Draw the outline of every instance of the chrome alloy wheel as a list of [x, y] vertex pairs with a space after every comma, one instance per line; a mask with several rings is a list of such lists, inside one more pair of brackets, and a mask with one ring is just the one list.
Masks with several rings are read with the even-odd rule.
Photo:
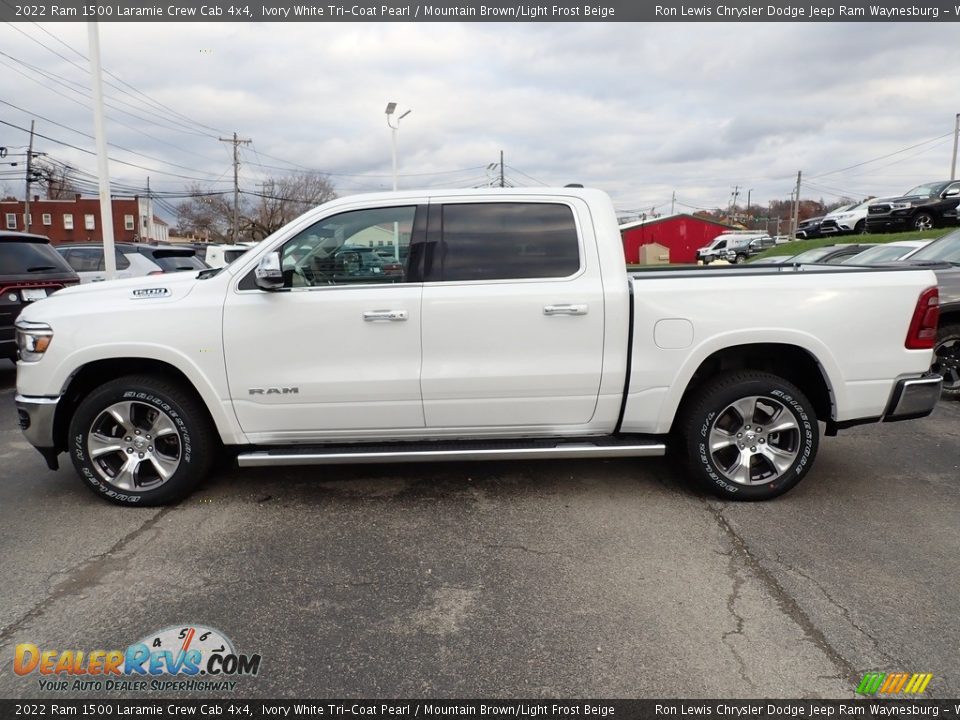
[[960, 338], [955, 336], [946, 338], [937, 344], [934, 351], [934, 358], [931, 370], [943, 376], [943, 387], [945, 391], [954, 392], [960, 389]]
[[752, 485], [770, 482], [789, 470], [797, 459], [800, 449], [801, 434], [797, 418], [784, 404], [768, 396], [749, 396], [731, 403], [716, 416], [709, 430], [709, 450], [714, 466], [729, 480], [740, 485]]
[[96, 416], [87, 435], [87, 450], [91, 463], [100, 475], [114, 487], [130, 492], [156, 488], [167, 482], [180, 466], [182, 451], [181, 437], [171, 417], [153, 405], [135, 401], [113, 403]]

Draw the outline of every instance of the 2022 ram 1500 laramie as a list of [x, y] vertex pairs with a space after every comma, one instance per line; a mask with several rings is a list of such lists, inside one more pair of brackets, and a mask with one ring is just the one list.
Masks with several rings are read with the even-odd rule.
[[[168, 503], [189, 493], [224, 448], [236, 454], [239, 466], [556, 457], [660, 456], [671, 443], [686, 457], [692, 476], [722, 498], [767, 499], [785, 492], [807, 474], [817, 453], [822, 421], [829, 435], [854, 424], [926, 416], [938, 400], [941, 378], [928, 373], [937, 324], [937, 281], [930, 270], [779, 266], [662, 270], [628, 275], [612, 202], [602, 191], [566, 188], [545, 190], [427, 191], [358, 196], [335, 200], [301, 216], [224, 269], [116, 281], [64, 290], [25, 309], [18, 325], [17, 405], [25, 434], [55, 469], [59, 452], [68, 452], [84, 483], [107, 499], [127, 505]], [[404, 260], [403, 273], [374, 273], [355, 268], [343, 246], [389, 248]]]

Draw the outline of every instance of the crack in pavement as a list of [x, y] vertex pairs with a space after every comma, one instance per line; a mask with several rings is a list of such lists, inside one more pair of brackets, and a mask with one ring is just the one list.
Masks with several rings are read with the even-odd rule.
[[706, 505], [720, 528], [727, 536], [732, 544], [732, 553], [740, 556], [743, 562], [766, 588], [777, 603], [781, 611], [797, 625], [812, 644], [824, 653], [843, 675], [852, 682], [857, 678], [857, 671], [853, 666], [830, 642], [809, 616], [800, 606], [794, 598], [789, 595], [777, 580], [753, 555], [746, 542], [734, 529], [722, 513], [721, 508], [707, 500]]
[[887, 662], [891, 667], [900, 665], [899, 661], [884, 650], [881, 646], [880, 641], [855, 621], [846, 607], [832, 597], [822, 585], [807, 574], [783, 560], [778, 554], [773, 560], [789, 572], [792, 572], [806, 580], [818, 590], [819, 590], [829, 603], [839, 609], [843, 617], [851, 627], [858, 631], [869, 640], [876, 650]]
[[56, 575], [66, 575], [65, 579], [60, 582], [39, 602], [18, 619], [0, 629], [0, 644], [6, 643], [21, 626], [45, 612], [48, 608], [62, 598], [83, 589], [97, 584], [108, 573], [114, 569], [106, 562], [116, 552], [132, 541], [138, 536], [151, 529], [167, 514], [174, 509], [171, 505], [160, 509], [136, 528], [118, 540], [104, 552], [91, 556], [65, 571], [58, 571], [49, 575], [51, 579]]
[[735, 635], [743, 635], [744, 619], [736, 610], [735, 605], [740, 596], [740, 591], [744, 581], [736, 566], [736, 558], [733, 550], [723, 554], [728, 558], [727, 574], [733, 584], [727, 599], [727, 609], [729, 613], [735, 620], [736, 625], [734, 630], [724, 632], [721, 637], [722, 642], [729, 648], [737, 663], [740, 676], [744, 682], [756, 690], [756, 686], [747, 674], [747, 666], [745, 661], [729, 638]]

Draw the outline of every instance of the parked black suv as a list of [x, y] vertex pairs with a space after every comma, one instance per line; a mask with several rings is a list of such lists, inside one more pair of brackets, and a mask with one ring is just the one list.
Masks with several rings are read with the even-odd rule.
[[0, 231], [0, 358], [16, 359], [16, 350], [14, 324], [23, 307], [34, 300], [40, 299], [63, 287], [80, 283], [78, 276], [51, 246], [48, 238], [38, 235], [7, 231]]
[[869, 205], [866, 219], [867, 231], [871, 233], [913, 229], [924, 230], [957, 223], [958, 219], [957, 207], [960, 202], [960, 180], [925, 183], [910, 190], [904, 196], [896, 198], [887, 198]]

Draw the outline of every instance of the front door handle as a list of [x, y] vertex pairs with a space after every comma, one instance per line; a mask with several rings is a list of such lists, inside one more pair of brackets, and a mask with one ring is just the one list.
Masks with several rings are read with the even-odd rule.
[[367, 311], [363, 312], [363, 320], [368, 322], [389, 321], [387, 322], [406, 321], [408, 318], [408, 312], [405, 310], [377, 310], [375, 311]]
[[588, 305], [584, 304], [559, 304], [555, 305], [548, 305], [543, 308], [544, 315], [550, 316], [561, 315], [586, 315], [588, 312]]

